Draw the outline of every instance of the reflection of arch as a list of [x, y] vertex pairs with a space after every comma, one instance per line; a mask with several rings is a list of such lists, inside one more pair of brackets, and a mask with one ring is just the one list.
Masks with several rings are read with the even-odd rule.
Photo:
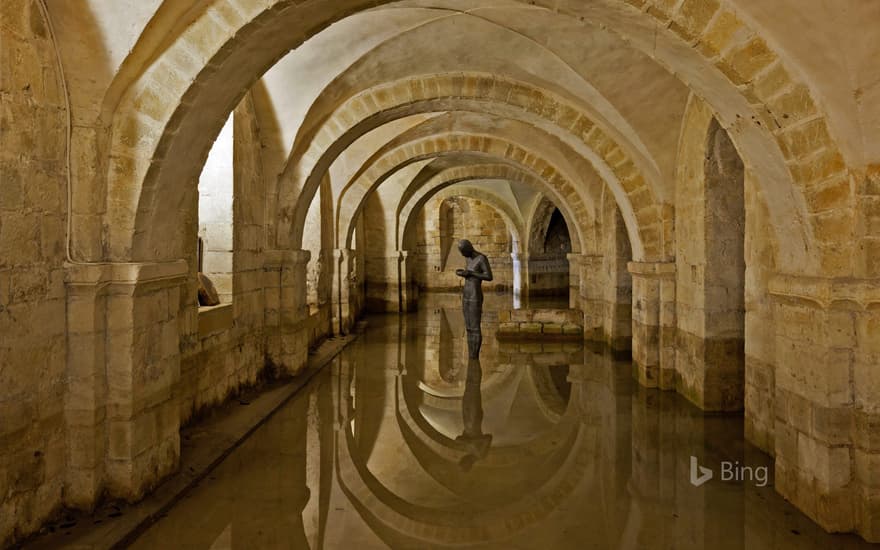
[[545, 415], [549, 418], [557, 421], [566, 413], [567, 407], [567, 403], [571, 397], [571, 391], [570, 387], [568, 395], [563, 395], [555, 378], [550, 366], [540, 366], [532, 364], [528, 366], [528, 372], [538, 392], [538, 403]]
[[[494, 370], [490, 375], [486, 377], [481, 385], [481, 389], [484, 399], [488, 400], [495, 396], [502, 389], [504, 385], [510, 383], [512, 379], [516, 375], [517, 371], [512, 365], [508, 365], [499, 369]], [[463, 395], [464, 389], [447, 389], [437, 388], [422, 380], [418, 380], [417, 385], [418, 389], [427, 400], [434, 400], [433, 404], [440, 409], [449, 406], [450, 399], [460, 399]]]
[[[541, 179], [515, 165], [486, 163], [470, 165], [457, 166], [443, 170], [430, 177], [417, 189], [404, 195], [398, 208], [398, 246], [404, 246], [404, 236], [411, 233], [411, 224], [414, 219], [413, 213], [417, 213], [434, 194], [449, 186], [468, 181], [479, 180], [497, 180], [522, 183], [538, 189], [546, 189]], [[578, 222], [570, 224], [573, 250], [579, 252], [582, 245], [582, 232], [584, 228], [581, 224], [587, 221], [580, 218], [569, 218]], [[527, 228], [523, 225], [521, 244], [526, 243]], [[563, 205], [563, 215], [572, 215], [571, 210]]]
[[[516, 532], [527, 529], [555, 511], [573, 492], [586, 476], [593, 463], [587, 458], [594, 444], [578, 418], [581, 407], [571, 403], [566, 417], [558, 424], [561, 434], [556, 429], [533, 444], [540, 445], [531, 451], [539, 456], [554, 456], [556, 467], [542, 469], [546, 476], [536, 480], [535, 487], [524, 496], [518, 484], [516, 494], [523, 497], [502, 506], [488, 507], [484, 510], [473, 510], [466, 507], [446, 508], [432, 508], [410, 504], [389, 490], [371, 473], [356, 447], [348, 420], [352, 413], [350, 400], [343, 408], [342, 429], [338, 430], [336, 450], [337, 478], [344, 493], [373, 531], [389, 544], [409, 547], [430, 544], [443, 545], [500, 541], [512, 536], [511, 525], [517, 525]], [[459, 443], [436, 433], [436, 438], [413, 440], [425, 424], [416, 424], [403, 418], [410, 415], [402, 382], [400, 377], [396, 386], [398, 422], [420, 465], [424, 465], [425, 452], [435, 456], [433, 463], [458, 468], [459, 455], [466, 450], [455, 450]], [[493, 450], [484, 461], [499, 467], [518, 467], [524, 454]], [[425, 469], [434, 478], [448, 479], [443, 470]], [[345, 366], [340, 376], [351, 376], [350, 369]], [[343, 380], [341, 387], [349, 387]], [[410, 426], [419, 426], [413, 431]]]

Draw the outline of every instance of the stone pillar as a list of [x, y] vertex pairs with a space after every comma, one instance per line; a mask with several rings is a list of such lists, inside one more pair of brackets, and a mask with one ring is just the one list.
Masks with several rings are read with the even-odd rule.
[[333, 318], [332, 325], [334, 335], [344, 335], [350, 331], [353, 321], [353, 313], [351, 307], [351, 283], [352, 263], [354, 255], [354, 251], [350, 249], [334, 249], [334, 268], [332, 298], [332, 314]]
[[307, 269], [311, 254], [309, 250], [293, 250], [285, 253], [281, 270], [281, 305], [280, 309], [281, 361], [282, 373], [290, 375], [297, 375], [307, 364], [309, 329], [308, 325], [309, 311], [307, 296]]
[[67, 269], [67, 323], [68, 329], [67, 352], [67, 388], [65, 404], [65, 414], [67, 438], [67, 478], [64, 489], [66, 506], [79, 509], [90, 509], [97, 503], [104, 480], [104, 464], [106, 452], [106, 407], [107, 391], [105, 373], [106, 303], [107, 277], [103, 269], [84, 270], [70, 265]]
[[398, 253], [399, 260], [398, 264], [399, 282], [399, 312], [410, 312], [417, 310], [418, 290], [411, 280], [411, 265], [412, 259], [407, 251], [401, 249]]
[[582, 270], [580, 260], [582, 256], [581, 254], [570, 253], [566, 255], [569, 262], [569, 309], [581, 309], [582, 279]]
[[74, 506], [90, 508], [102, 492], [117, 498], [136, 500], [177, 468], [180, 451], [179, 435], [180, 421], [175, 391], [180, 375], [180, 334], [181, 288], [187, 277], [187, 262], [177, 261], [159, 264], [143, 263], [113, 264], [70, 264], [66, 266], [68, 291], [68, 324], [71, 337], [68, 341], [68, 390], [65, 405], [69, 441], [68, 446], [69, 474], [66, 486], [67, 504]]
[[266, 252], [266, 261], [265, 265], [266, 279], [264, 289], [266, 300], [267, 360], [274, 366], [277, 374], [290, 376], [299, 373], [307, 362], [309, 332], [308, 327], [309, 311], [307, 299], [307, 268], [311, 253], [306, 250], [297, 250], [283, 251], [275, 250]]
[[[568, 257], [570, 262], [575, 263], [579, 266], [579, 305], [584, 314], [584, 336], [585, 340], [598, 342], [603, 341], [604, 307], [603, 295], [604, 291], [603, 286], [605, 282], [602, 272], [602, 256], [596, 255], [578, 255], [570, 254]], [[572, 257], [577, 257], [573, 262]]]
[[825, 279], [777, 275], [770, 282], [776, 340], [775, 425], [776, 488], [781, 494], [828, 531], [857, 531], [867, 540], [880, 543], [880, 367], [880, 288], [876, 281], [851, 279]]
[[264, 317], [266, 359], [276, 375], [280, 372], [281, 353], [280, 322], [281, 298], [281, 271], [283, 260], [283, 252], [276, 250], [264, 250], [263, 287], [265, 306]]
[[633, 347], [632, 351], [636, 378], [644, 387], [656, 387], [662, 389], [674, 389], [675, 385], [675, 262], [629, 262], [628, 268], [633, 280], [633, 310], [632, 317]]
[[516, 252], [511, 252], [511, 256], [513, 275], [512, 285], [513, 299], [513, 309], [518, 309], [522, 307], [523, 300], [528, 298], [528, 269], [529, 257], [527, 254], [523, 254]]
[[402, 271], [405, 267], [401, 251], [391, 251], [391, 255], [371, 257], [367, 258], [368, 281], [366, 291], [366, 306], [369, 311], [379, 313], [398, 313], [402, 307], [401, 303]]

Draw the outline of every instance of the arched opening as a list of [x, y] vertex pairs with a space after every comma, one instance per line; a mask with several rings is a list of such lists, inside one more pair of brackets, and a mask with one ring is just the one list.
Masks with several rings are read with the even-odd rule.
[[561, 211], [549, 199], [543, 198], [531, 226], [530, 245], [528, 263], [528, 302], [531, 307], [556, 304], [563, 308], [569, 305], [570, 280], [570, 267], [568, 256], [572, 251], [572, 242], [567, 223]]

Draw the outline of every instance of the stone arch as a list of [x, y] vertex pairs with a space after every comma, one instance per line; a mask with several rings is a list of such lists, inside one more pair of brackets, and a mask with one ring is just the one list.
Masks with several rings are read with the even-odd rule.
[[[354, 208], [374, 189], [386, 190], [385, 186], [394, 184], [400, 191], [411, 178], [414, 185], [423, 183], [425, 174], [434, 166], [445, 164], [453, 165], [468, 157], [491, 156], [496, 154], [472, 149], [471, 138], [485, 135], [481, 129], [488, 123], [494, 128], [490, 140], [500, 140], [495, 148], [516, 159], [523, 158], [532, 166], [536, 158], [540, 165], [538, 169], [549, 173], [550, 177], [540, 174], [550, 185], [541, 186], [549, 189], [560, 188], [559, 192], [550, 192], [560, 203], [573, 205], [572, 210], [576, 211], [582, 206], [586, 222], [595, 217], [593, 210], [601, 185], [589, 163], [568, 149], [554, 136], [544, 133], [521, 121], [493, 117], [480, 113], [467, 112], [460, 114], [455, 112], [428, 119], [410, 128], [385, 144], [371, 156], [360, 160], [358, 169], [335, 188], [340, 204], [336, 217], [340, 219], [355, 212]], [[386, 181], [382, 172], [368, 173], [376, 165], [396, 155], [402, 163], [405, 152], [414, 143], [426, 143], [431, 140], [438, 143], [444, 155], [425, 157], [436, 159], [424, 165], [418, 174], [407, 168], [417, 163], [424, 164], [428, 160], [416, 159], [409, 164], [400, 164], [399, 170], [406, 170], [410, 173], [402, 178], [389, 176]], [[457, 151], [457, 144], [465, 143], [465, 151]], [[421, 145], [431, 151], [436, 151], [435, 145]], [[401, 194], [406, 195], [409, 191], [403, 190]], [[417, 153], [424, 153], [418, 149], [413, 149]], [[449, 146], [450, 139], [456, 142]], [[417, 188], [410, 184], [409, 189]], [[344, 232], [340, 229], [340, 238]]]
[[[355, 200], [340, 204], [337, 216], [338, 220], [354, 220], [362, 209], [364, 197], [384, 181], [392, 173], [401, 167], [423, 159], [465, 152], [482, 154], [497, 161], [500, 159], [515, 164], [546, 183], [546, 188], [559, 200], [567, 209], [566, 215], [588, 228], [592, 219], [586, 206], [578, 197], [575, 187], [552, 166], [544, 160], [527, 151], [516, 144], [496, 137], [467, 134], [450, 134], [431, 137], [406, 144], [391, 151], [356, 178], [359, 183], [355, 183], [361, 190]], [[354, 226], [350, 225], [344, 243], [350, 243]], [[568, 202], [574, 203], [570, 208]]]
[[[442, 171], [436, 175], [418, 190], [409, 197], [403, 199], [398, 207], [398, 244], [402, 247], [403, 235], [409, 232], [413, 212], [417, 212], [430, 198], [433, 192], [438, 192], [447, 186], [473, 180], [499, 180], [523, 183], [540, 189], [544, 187], [540, 179], [532, 174], [517, 167], [505, 164], [480, 164], [468, 166], [459, 166]], [[574, 250], [579, 252], [583, 245], [580, 225], [572, 223], [573, 230], [572, 237]], [[523, 236], [527, 235], [528, 227], [524, 226]], [[527, 238], [521, 242], [526, 243]]]
[[513, 243], [520, 245], [523, 241], [524, 234], [522, 225], [516, 212], [511, 209], [509, 205], [490, 192], [475, 187], [464, 185], [446, 187], [438, 191], [430, 198], [436, 198], [442, 200], [456, 196], [460, 196], [479, 200], [489, 205], [497, 211], [505, 221]]
[[[329, 1], [300, 6], [286, 0], [244, 7], [218, 0], [153, 57], [153, 63], [124, 91], [113, 118], [106, 191], [108, 211], [77, 215], [78, 238], [100, 238], [101, 224], [95, 222], [95, 215], [106, 217], [108, 258], [114, 259], [163, 258], [179, 252], [166, 244], [163, 251], [156, 245], [174, 231], [155, 222], [154, 213], [175, 211], [181, 196], [173, 187], [192, 180], [191, 166], [177, 161], [204, 154], [222, 119], [248, 87], [276, 58], [334, 21], [362, 9], [388, 3], [377, 0], [350, 1], [333, 9]], [[831, 136], [826, 117], [811, 97], [811, 91], [762, 37], [736, 15], [729, 3], [718, 3], [713, 9], [700, 10], [696, 2], [686, 1], [670, 5], [660, 0], [622, 0], [603, 6], [582, 5], [577, 7], [541, 0], [529, 4], [581, 19], [585, 11], [677, 74], [718, 110], [725, 126], [735, 127], [737, 135], [755, 138], [744, 159], [778, 157], [791, 161], [790, 167], [771, 158], [774, 193], [767, 199], [774, 211], [774, 218], [795, 219], [796, 228], [789, 232], [796, 242], [785, 255], [785, 263], [794, 265], [795, 259], [813, 267], [814, 221], [803, 215], [818, 214], [826, 207], [843, 209], [829, 215], [851, 216], [852, 192], [845, 188], [831, 195], [820, 192], [831, 180], [847, 178], [845, 162]], [[820, 235], [826, 254], [835, 242], [832, 236]], [[844, 262], [833, 270], [846, 271], [852, 264]], [[767, 139], [768, 123], [779, 127]], [[710, 66], [718, 71], [706, 79], [705, 69]], [[738, 110], [754, 120], [739, 121]], [[796, 182], [797, 189], [785, 188], [790, 178]], [[759, 149], [769, 143], [773, 146], [766, 152]], [[256, 67], [246, 72], [240, 71], [243, 66]], [[246, 56], [252, 63], [239, 63]], [[720, 92], [711, 86], [721, 83]]]
[[[336, 156], [332, 149], [343, 149], [370, 128], [393, 119], [421, 112], [459, 110], [484, 111], [494, 104], [500, 104], [515, 119], [517, 112], [546, 121], [562, 129], [578, 140], [583, 147], [580, 151], [614, 192], [631, 232], [631, 241], [645, 243], [645, 254], [659, 257], [669, 245], [662, 242], [672, 225], [672, 210], [661, 205], [652, 183], [626, 151], [592, 120], [574, 105], [547, 91], [519, 81], [478, 73], [457, 73], [409, 78], [372, 88], [358, 94], [340, 106], [314, 134], [301, 139], [291, 152], [290, 159], [281, 179], [278, 199], [280, 219], [289, 220], [287, 227], [280, 228], [278, 238], [282, 239], [288, 230], [292, 235], [291, 243], [295, 248], [301, 239], [301, 219], [311, 197], [318, 177], [331, 164], [326, 155]], [[285, 205], [295, 204], [291, 212]]]
[[[463, 184], [440, 188], [419, 211], [424, 214], [424, 221], [428, 223], [439, 214], [441, 233], [439, 252], [440, 279], [435, 279], [429, 258], [433, 249], [430, 239], [425, 241], [416, 236], [415, 227], [409, 234], [409, 238], [403, 242], [403, 250], [408, 256], [408, 261], [400, 267], [405, 270], [401, 275], [403, 281], [410, 281], [420, 288], [448, 288], [448, 279], [444, 279], [443, 272], [448, 276], [450, 258], [458, 258], [457, 239], [464, 238], [471, 239], [476, 248], [490, 259], [495, 279], [490, 287], [509, 289], [516, 295], [520, 295], [522, 275], [519, 255], [523, 234], [521, 217], [512, 205], [491, 191]], [[466, 215], [459, 219], [458, 208], [463, 206], [461, 198], [472, 208], [477, 208], [488, 217]], [[490, 211], [504, 222], [504, 231], [493, 226]], [[480, 228], [478, 234], [463, 233], [454, 229], [465, 229], [461, 225]], [[503, 242], [484, 236], [488, 233], [494, 237], [504, 236]], [[423, 249], [419, 243], [428, 245], [427, 255], [422, 253]], [[444, 214], [455, 216], [457, 224], [451, 218], [443, 219]], [[422, 216], [413, 216], [413, 221], [422, 220]]]

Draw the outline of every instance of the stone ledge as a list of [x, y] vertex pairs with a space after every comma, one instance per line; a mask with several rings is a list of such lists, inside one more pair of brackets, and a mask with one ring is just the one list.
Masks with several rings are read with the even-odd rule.
[[231, 329], [233, 326], [233, 303], [227, 303], [214, 306], [203, 306], [198, 309], [198, 325], [200, 338]]
[[674, 277], [676, 270], [676, 263], [674, 262], [628, 262], [627, 267], [630, 274], [634, 276], [657, 278], [665, 278]]
[[796, 301], [807, 302], [826, 308], [833, 306], [842, 307], [847, 310], [846, 304], [857, 304], [862, 308], [880, 304], [880, 284], [877, 280], [849, 278], [827, 278], [791, 275], [785, 274], [775, 274], [769, 282], [768, 289], [770, 295], [777, 299], [786, 299]]
[[129, 284], [143, 283], [161, 281], [175, 281], [184, 279], [188, 272], [187, 262], [183, 260], [161, 263], [64, 263], [66, 282], [71, 285]]
[[498, 312], [499, 327], [495, 337], [500, 340], [538, 340], [561, 341], [583, 341], [584, 337], [583, 320], [583, 314], [580, 310], [568, 309], [525, 309], [521, 310], [508, 310]]

